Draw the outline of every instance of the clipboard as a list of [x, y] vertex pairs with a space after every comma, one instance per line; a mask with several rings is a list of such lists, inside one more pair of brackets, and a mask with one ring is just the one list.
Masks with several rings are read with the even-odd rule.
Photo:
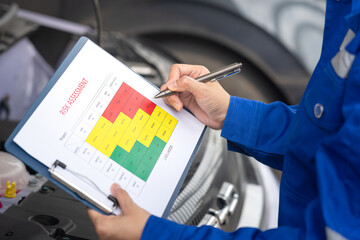
[[[119, 214], [120, 212], [117, 200], [108, 193], [105, 201], [103, 197], [101, 199], [90, 192], [105, 190], [97, 186], [97, 181], [93, 179], [84, 180], [84, 182], [76, 182], [80, 177], [87, 178], [86, 173], [82, 173], [79, 169], [73, 169], [67, 168], [67, 164], [61, 159], [53, 158], [51, 166], [49, 164], [48, 159], [42, 161], [37, 159], [36, 154], [40, 154], [43, 160], [42, 156], [46, 154], [40, 153], [41, 149], [33, 152], [34, 153], [29, 153], [31, 148], [22, 146], [17, 142], [21, 142], [20, 140], [16, 140], [17, 136], [24, 132], [33, 122], [37, 121], [32, 119], [39, 115], [38, 112], [42, 110], [44, 104], [50, 101], [49, 99], [54, 90], [59, 91], [58, 82], [65, 81], [65, 75], [70, 72], [71, 65], [75, 65], [74, 60], [80, 58], [79, 56], [86, 50], [85, 45], [95, 49], [94, 51], [103, 51], [101, 52], [96, 52], [112, 63], [114, 63], [118, 68], [118, 61], [97, 46], [85, 37], [81, 37], [65, 59], [33, 104], [7, 140], [5, 144], [5, 149], [10, 153], [22, 161], [27, 165], [60, 187], [76, 199], [82, 202], [89, 207], [106, 214]], [[148, 209], [149, 207], [157, 204], [156, 202], [152, 203], [146, 202], [142, 203], [141, 195], [140, 195], [138, 204], [153, 214], [164, 217], [167, 217], [170, 211], [172, 205], [178, 194], [199, 147], [206, 128], [205, 126], [197, 122], [190, 113], [186, 112], [184, 121], [191, 129], [191, 126], [195, 125], [194, 129], [188, 130], [193, 132], [196, 128], [197, 133], [194, 137], [194, 144], [191, 148], [186, 150], [189, 152], [188, 159], [182, 164], [183, 170], [178, 173], [178, 178], [170, 190], [167, 194], [167, 200], [163, 205], [161, 210], [155, 213]], [[156, 186], [160, 180], [156, 180], [156, 174], [160, 172], [156, 166], [158, 163], [160, 169], [166, 169], [166, 166], [173, 166], [165, 161], [171, 162], [171, 158], [169, 155], [171, 150], [176, 147], [176, 141], [174, 141], [170, 147], [163, 149], [159, 158], [151, 170], [150, 175], [146, 176], [140, 175], [138, 173], [139, 165], [137, 170], [132, 172], [133, 176], [130, 177], [138, 181], [145, 180], [145, 186], [142, 191], [148, 192], [152, 189], [146, 189], [148, 183], [151, 186]], [[140, 92], [142, 89], [139, 84], [150, 84], [147, 80], [141, 77], [124, 66], [124, 71], [129, 72], [127, 76], [134, 77], [138, 84], [133, 86]], [[129, 175], [129, 169], [125, 164], [117, 166], [114, 162], [116, 162], [108, 156], [103, 157], [108, 158], [108, 162], [112, 160], [111, 164], [121, 169]], [[101, 118], [109, 107], [116, 95], [113, 95], [105, 107], [105, 110], [100, 117]], [[151, 89], [151, 87], [147, 87], [151, 93], [159, 91], [160, 90], [150, 83], [155, 90]], [[171, 142], [171, 137], [176, 138], [176, 126], [168, 141]], [[166, 108], [159, 102], [155, 104], [158, 109]], [[72, 152], [67, 154], [67, 156], [73, 156], [79, 152]], [[103, 154], [100, 150], [95, 148], [96, 154]], [[67, 177], [70, 175], [81, 175], [73, 178]], [[175, 112], [167, 115], [171, 117], [173, 115], [177, 117]], [[61, 112], [63, 108], [58, 111], [65, 115], [68, 112]], [[108, 183], [109, 181], [109, 177], [104, 177]], [[96, 124], [90, 134], [95, 131]], [[179, 114], [179, 123], [181, 123], [181, 117]], [[127, 156], [130, 158], [131, 149]], [[121, 84], [121, 86], [125, 86], [127, 82]], [[144, 193], [145, 197], [151, 196]], [[186, 129], [186, 125], [180, 126]], [[116, 94], [121, 90], [117, 90], [115, 94]], [[67, 109], [67, 111], [77, 111]], [[121, 138], [122, 140], [125, 135], [125, 133]], [[86, 166], [86, 163], [80, 163]], [[131, 120], [132, 124], [135, 120]], [[194, 124], [189, 125], [189, 122]], [[138, 92], [135, 89], [134, 92]], [[159, 104], [162, 107], [158, 107]], [[90, 166], [89, 169], [93, 169]]]

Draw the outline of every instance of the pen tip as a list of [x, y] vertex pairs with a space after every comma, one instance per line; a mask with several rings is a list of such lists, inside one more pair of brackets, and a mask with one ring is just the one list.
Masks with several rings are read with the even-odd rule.
[[162, 92], [159, 93], [154, 96], [155, 99], [159, 99], [159, 98], [163, 97], [164, 93]]

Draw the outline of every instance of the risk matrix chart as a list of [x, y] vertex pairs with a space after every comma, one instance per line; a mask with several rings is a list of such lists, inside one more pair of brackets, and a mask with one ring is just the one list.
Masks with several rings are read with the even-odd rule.
[[[81, 157], [113, 179], [121, 185], [134, 193], [139, 193], [150, 175], [158, 159], [166, 145], [177, 124], [178, 120], [125, 83], [123, 82], [116, 82], [115, 78], [109, 85], [104, 87], [97, 99], [95, 99], [73, 133], [78, 139], [82, 136], [82, 145], [75, 144], [80, 140], [69, 140], [67, 146]], [[113, 88], [119, 89], [115, 92]]]

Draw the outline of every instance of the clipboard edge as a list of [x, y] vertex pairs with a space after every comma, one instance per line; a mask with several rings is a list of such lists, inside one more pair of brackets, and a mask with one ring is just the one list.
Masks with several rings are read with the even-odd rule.
[[204, 128], [194, 149], [189, 161], [188, 162], [184, 170], [172, 195], [161, 217], [166, 218], [168, 217], [171, 210], [172, 206], [176, 199], [184, 182], [190, 168], [194, 160], [201, 143], [207, 129], [207, 126], [204, 126]]
[[53, 75], [40, 94], [33, 103], [23, 117], [9, 137], [5, 142], [4, 147], [7, 152], [13, 155], [28, 166], [33, 169], [68, 193], [73, 197], [81, 201], [87, 206], [96, 210], [102, 213], [109, 214], [102, 209], [90, 202], [81, 198], [78, 194], [67, 187], [56, 179], [52, 177], [49, 171], [51, 169], [39, 161], [34, 158], [30, 155], [14, 142], [14, 139], [18, 133], [37, 108], [53, 87], [72, 62], [83, 47], [89, 40], [87, 37], [81, 36], [58, 68]]
[[[39, 161], [34, 158], [26, 152], [13, 141], [15, 137], [53, 87], [86, 43], [90, 41], [87, 37], [81, 36], [77, 42], [58, 68], [53, 75], [40, 94], [34, 102], [6, 141], [4, 146], [6, 151], [13, 155], [30, 167], [34, 169], [46, 178], [89, 207], [95, 209], [99, 212], [109, 214], [108, 209], [104, 208], [92, 201], [89, 201], [87, 197], [83, 197], [83, 194], [75, 190], [70, 186], [67, 185], [62, 181], [52, 175], [50, 171], [51, 169]], [[182, 174], [162, 215], [162, 217], [167, 217], [169, 214], [172, 206], [178, 194], [195, 157], [207, 128], [205, 125], [201, 134], [190, 158]], [[139, 76], [158, 90], [159, 88], [154, 84], [140, 75]], [[191, 113], [188, 109], [184, 109]], [[130, 67], [129, 69], [134, 72]]]

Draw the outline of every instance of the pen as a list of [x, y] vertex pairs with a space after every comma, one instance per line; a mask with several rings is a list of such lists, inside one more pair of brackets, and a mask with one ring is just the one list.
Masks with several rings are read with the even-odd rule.
[[[226, 66], [215, 71], [199, 77], [194, 80], [201, 82], [216, 81], [233, 75], [240, 72], [242, 67], [242, 63], [233, 63], [233, 64]], [[156, 98], [162, 98], [172, 94], [177, 93], [168, 89], [163, 91], [162, 91], [153, 97]]]

